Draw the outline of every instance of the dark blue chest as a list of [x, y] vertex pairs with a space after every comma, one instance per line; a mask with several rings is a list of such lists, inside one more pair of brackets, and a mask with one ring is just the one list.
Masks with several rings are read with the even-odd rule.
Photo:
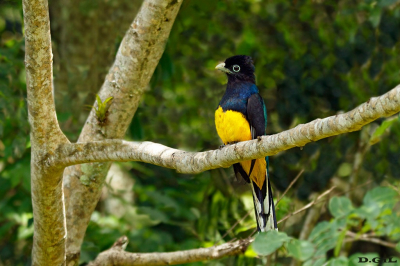
[[244, 83], [240, 84], [228, 84], [226, 91], [224, 95], [219, 104], [222, 107], [223, 111], [231, 110], [240, 112], [246, 116], [247, 116], [247, 102], [249, 97], [253, 94], [258, 93], [258, 89], [254, 84], [248, 83]]

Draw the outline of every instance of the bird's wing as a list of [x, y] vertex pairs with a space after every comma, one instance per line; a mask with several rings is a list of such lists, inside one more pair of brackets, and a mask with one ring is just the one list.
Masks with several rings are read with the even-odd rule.
[[[254, 139], [260, 136], [265, 135], [266, 121], [267, 121], [266, 110], [264, 102], [261, 96], [257, 93], [251, 95], [248, 99], [247, 106], [247, 118], [249, 122], [251, 131], [252, 139]], [[256, 160], [252, 160], [251, 167], [250, 166], [249, 176], [250, 176], [254, 167]]]
[[[266, 168], [265, 178], [261, 190], [253, 181], [252, 184], [254, 201], [258, 230], [263, 231], [277, 229], [277, 227], [274, 204], [272, 195], [271, 186], [268, 175], [268, 157], [266, 157], [267, 169]], [[247, 103], [247, 118], [251, 128], [252, 138], [254, 139], [260, 136], [265, 135], [266, 131], [267, 117], [265, 104], [261, 96], [257, 93], [250, 96]], [[252, 160], [249, 176], [250, 176], [256, 160]]]
[[[257, 93], [250, 95], [247, 101], [247, 115], [246, 119], [247, 119], [250, 125], [251, 135], [253, 140], [259, 136], [265, 135], [265, 130], [267, 119], [266, 110], [265, 105], [261, 96]], [[254, 167], [256, 160], [252, 160], [250, 168], [249, 174], [247, 174], [239, 163], [233, 165], [234, 170], [236, 178], [239, 179], [240, 175], [248, 183], [250, 183], [250, 177]]]
[[254, 139], [258, 137], [259, 136], [265, 135], [266, 123], [267, 121], [266, 110], [264, 102], [261, 96], [257, 93], [251, 95], [248, 99], [247, 106], [247, 118], [251, 127], [252, 138]]

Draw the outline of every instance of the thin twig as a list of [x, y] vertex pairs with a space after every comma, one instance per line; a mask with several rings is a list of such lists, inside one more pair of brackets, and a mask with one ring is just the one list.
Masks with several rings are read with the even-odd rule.
[[216, 245], [228, 235], [234, 228], [246, 218], [248, 217], [253, 210], [251, 210], [247, 212], [248, 213], [244, 215], [240, 220], [236, 221], [234, 225], [232, 225], [232, 227], [226, 231], [226, 232], [221, 238], [221, 239], [214, 243], [214, 247]]
[[308, 210], [307, 214], [305, 214], [305, 217], [302, 229], [299, 235], [299, 240], [306, 240], [315, 226], [321, 216], [321, 210], [323, 206], [322, 204], [317, 204]]
[[304, 171], [304, 169], [302, 169], [295, 178], [289, 185], [279, 199], [277, 200], [276, 205], [276, 206], [278, 205], [280, 201], [285, 195], [294, 184], [297, 181]]
[[315, 199], [306, 205], [302, 208], [294, 212], [289, 214], [280, 220], [279, 219], [278, 224], [284, 221], [292, 216], [297, 214], [311, 207], [315, 204], [318, 203], [318, 200], [323, 197], [330, 193], [335, 187], [336, 186], [331, 187], [331, 188], [320, 195]]
[[391, 248], [395, 248], [396, 247], [396, 243], [393, 243], [389, 242], [376, 238], [369, 237], [369, 234], [366, 234], [358, 235], [355, 233], [350, 231], [346, 231], [346, 236], [351, 237], [351, 239], [346, 239], [344, 242], [364, 241], [377, 244]]
[[252, 233], [251, 233], [249, 237], [253, 237], [256, 232], [257, 232], [257, 228], [255, 228]]
[[[309, 208], [318, 203], [326, 201], [326, 199], [321, 200], [317, 200], [319, 199], [327, 193], [330, 193], [333, 188], [335, 188], [335, 186], [334, 186], [319, 196], [314, 200], [302, 208], [297, 211], [293, 212], [294, 213], [289, 214], [282, 219], [277, 222], [278, 224], [284, 221], [294, 215], [300, 212]], [[352, 190], [365, 186], [371, 183], [373, 181], [371, 180], [361, 185], [351, 189]], [[349, 191], [344, 191], [346, 192], [342, 192], [334, 195], [338, 196], [342, 195], [348, 192]]]
[[[248, 217], [253, 210], [250, 210], [239, 220], [229, 229], [227, 231], [222, 237], [221, 239], [214, 243], [214, 245], [216, 245], [230, 233], [234, 228], [246, 218]], [[277, 206], [279, 202], [285, 195], [289, 190], [295, 183], [303, 173], [304, 171], [304, 169], [303, 168], [289, 185], [282, 195], [277, 201], [276, 206]], [[251, 233], [254, 234], [254, 233], [255, 232]]]
[[230, 181], [229, 180], [228, 176], [227, 176], [225, 171], [221, 168], [218, 168], [219, 171], [224, 181], [227, 185], [229, 193], [232, 194], [233, 194], [234, 189]]
[[364, 187], [365, 186], [371, 183], [373, 180], [370, 180], [368, 181], [363, 184], [350, 189], [343, 192], [337, 193], [336, 196], [340, 196], [345, 194], [349, 192], [358, 188]]
[[[277, 222], [277, 224], [279, 224], [292, 216], [297, 214], [309, 208], [318, 203], [326, 201], [326, 199], [320, 200], [318, 199], [320, 199], [331, 192], [336, 186], [333, 186], [315, 199], [300, 209], [289, 214]], [[238, 221], [223, 235], [222, 239], [215, 243], [214, 245], [218, 244], [221, 240], [241, 222], [253, 211], [251, 209], [249, 212]], [[292, 182], [289, 186], [288, 188], [293, 185], [296, 180], [300, 177], [303, 172], [303, 170], [301, 170], [301, 171]], [[350, 189], [351, 190], [365, 186], [371, 183], [373, 181], [371, 180], [363, 184], [354, 188]], [[252, 233], [248, 236], [251, 237], [256, 233], [257, 229], [256, 229], [252, 231]], [[338, 196], [346, 193], [349, 191], [345, 191], [337, 194]], [[287, 191], [285, 191], [281, 197], [282, 198]]]
[[384, 184], [390, 187], [394, 190], [399, 194], [400, 194], [400, 192], [399, 188], [398, 188], [395, 186], [386, 181], [385, 182]]

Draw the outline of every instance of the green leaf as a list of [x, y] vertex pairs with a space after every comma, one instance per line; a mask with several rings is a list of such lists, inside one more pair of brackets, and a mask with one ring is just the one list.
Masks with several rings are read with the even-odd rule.
[[392, 126], [394, 122], [398, 121], [398, 119], [396, 118], [386, 119], [379, 127], [377, 127], [375, 131], [371, 137], [369, 142], [370, 142], [371, 145], [375, 144], [381, 140], [381, 137], [385, 132], [388, 128]]
[[345, 177], [350, 175], [352, 171], [352, 165], [349, 163], [342, 163], [339, 168], [338, 171], [338, 175], [341, 177]]
[[336, 235], [330, 238], [329, 239], [328, 235], [324, 235], [326, 236], [320, 240], [318, 244], [317, 246], [316, 244], [317, 249], [315, 255], [316, 256], [320, 256], [331, 250], [336, 246], [338, 237]]
[[346, 235], [347, 229], [343, 230], [340, 234], [336, 245], [334, 251], [334, 256], [337, 257], [339, 255], [342, 245], [344, 239]]
[[80, 178], [80, 180], [83, 185], [89, 186], [90, 184], [90, 178], [86, 175], [82, 175]]
[[267, 232], [259, 233], [256, 237], [252, 245], [252, 247], [257, 254], [264, 256], [266, 256], [274, 252], [281, 247], [284, 243], [289, 241], [291, 238], [284, 233], [273, 230]]
[[113, 99], [113, 97], [111, 97], [107, 98], [103, 103], [101, 100], [101, 99], [98, 94], [96, 94], [96, 98], [97, 104], [96, 114], [97, 118], [100, 123], [104, 123], [106, 120], [106, 115], [109, 108]]
[[375, 253], [368, 253], [364, 254], [360, 253], [354, 253], [349, 259], [349, 266], [361, 266], [359, 265], [368, 266], [375, 266], [379, 264], [375, 262], [372, 262], [373, 259], [379, 257], [379, 254]]
[[398, 200], [398, 195], [393, 189], [386, 187], [377, 187], [373, 189], [369, 191], [368, 191], [363, 200], [364, 205], [369, 206], [377, 204], [381, 207], [386, 204], [390, 205], [394, 205]]
[[20, 226], [18, 229], [18, 231], [17, 238], [21, 240], [22, 239], [26, 239], [32, 237], [32, 236], [34, 232], [34, 228], [33, 224], [30, 226]]
[[339, 237], [339, 233], [338, 229], [341, 228], [336, 219], [332, 222], [328, 222], [324, 221], [317, 224], [311, 233], [309, 239], [314, 245], [317, 249], [313, 257], [323, 256], [328, 251], [332, 249], [336, 246]]
[[318, 223], [317, 226], [315, 226], [310, 235], [309, 238], [312, 242], [315, 242], [317, 238], [318, 239], [321, 234], [330, 230], [331, 229], [331, 225], [329, 222], [325, 221]]
[[113, 97], [110, 97], [106, 99], [103, 103], [104, 105], [108, 105], [106, 104], [113, 100]]
[[339, 218], [344, 216], [351, 212], [354, 209], [351, 203], [350, 199], [349, 199], [346, 197], [334, 197], [330, 200], [329, 205], [329, 209], [331, 213], [335, 218]]
[[101, 99], [97, 93], [96, 96], [96, 100], [98, 104], [101, 104], [102, 103]]
[[287, 247], [289, 254], [290, 255], [297, 259], [301, 261], [307, 260], [309, 258], [314, 254], [315, 250], [315, 248], [313, 244], [307, 241], [294, 239], [288, 243]]
[[399, 253], [400, 251], [400, 242], [396, 244], [398, 245], [395, 246], [395, 248]]
[[380, 23], [382, 10], [378, 8], [373, 9], [370, 13], [369, 20], [374, 27], [377, 27], [379, 24]]
[[326, 265], [329, 266], [348, 266], [349, 264], [349, 260], [345, 257], [338, 257], [340, 258], [335, 258], [329, 261]]
[[302, 265], [304, 266], [323, 266], [325, 264], [326, 260], [325, 255], [321, 255], [324, 256], [316, 259], [315, 258], [315, 257], [307, 261]]

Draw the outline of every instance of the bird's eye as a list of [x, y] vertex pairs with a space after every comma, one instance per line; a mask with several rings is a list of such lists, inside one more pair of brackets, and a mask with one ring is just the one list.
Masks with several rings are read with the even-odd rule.
[[236, 65], [233, 66], [233, 71], [235, 72], [239, 72], [240, 70], [240, 66]]

